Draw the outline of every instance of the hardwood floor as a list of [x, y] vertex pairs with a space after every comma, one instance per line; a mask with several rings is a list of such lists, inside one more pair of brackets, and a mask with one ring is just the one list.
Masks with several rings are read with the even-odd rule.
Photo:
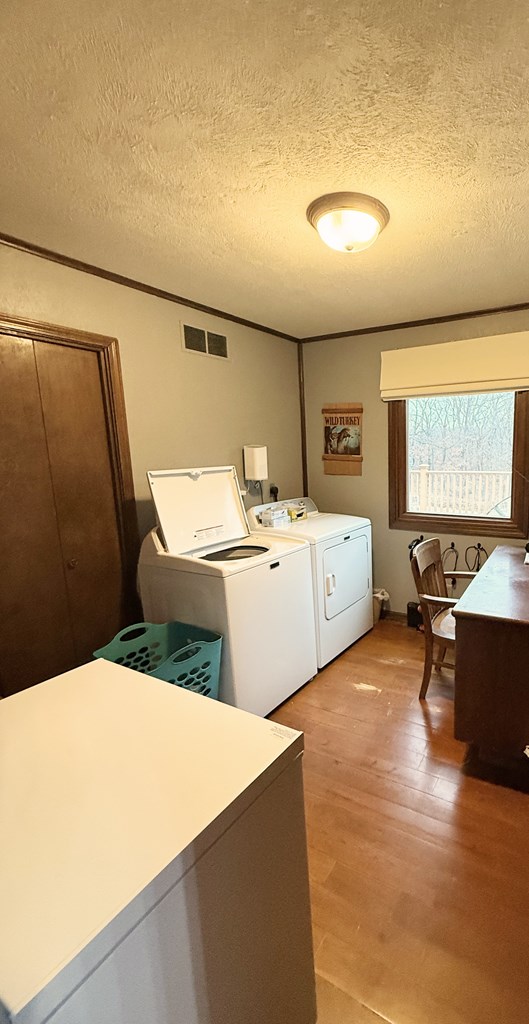
[[275, 720], [305, 732], [304, 766], [314, 939], [320, 1024], [524, 1024], [529, 1018], [529, 795], [463, 774], [466, 747], [453, 739], [453, 673], [433, 674], [426, 703], [418, 702], [423, 660], [423, 637], [399, 622], [384, 620], [272, 715]]

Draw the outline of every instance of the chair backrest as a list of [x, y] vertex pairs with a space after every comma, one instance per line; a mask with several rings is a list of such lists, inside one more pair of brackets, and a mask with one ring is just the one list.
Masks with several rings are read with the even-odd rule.
[[[442, 561], [442, 556], [439, 538], [434, 538], [420, 542], [414, 547], [411, 559], [411, 566], [419, 600], [422, 594], [444, 597], [448, 596]], [[423, 605], [421, 608], [425, 630], [429, 633], [431, 617], [436, 612], [436, 607]]]

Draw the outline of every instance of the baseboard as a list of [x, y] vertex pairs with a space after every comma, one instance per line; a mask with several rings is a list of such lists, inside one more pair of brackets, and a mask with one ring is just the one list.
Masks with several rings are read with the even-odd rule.
[[407, 614], [394, 611], [387, 611], [381, 615], [381, 619], [387, 619], [400, 622], [407, 622]]

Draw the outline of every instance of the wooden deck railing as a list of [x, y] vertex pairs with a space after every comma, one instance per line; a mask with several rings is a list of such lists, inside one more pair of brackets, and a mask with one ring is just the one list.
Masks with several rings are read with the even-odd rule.
[[[410, 511], [451, 515], [465, 515], [484, 516], [488, 514], [502, 514], [493, 511], [499, 503], [510, 497], [512, 477], [510, 472], [459, 472], [431, 470], [427, 465], [421, 465], [419, 469], [409, 471], [409, 484], [408, 505]], [[509, 510], [502, 509], [503, 515], [509, 515]]]

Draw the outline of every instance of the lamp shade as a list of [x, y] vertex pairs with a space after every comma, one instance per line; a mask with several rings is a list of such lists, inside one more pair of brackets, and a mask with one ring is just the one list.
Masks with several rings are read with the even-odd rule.
[[389, 212], [382, 202], [373, 197], [364, 194], [352, 192], [342, 192], [324, 195], [313, 201], [307, 209], [307, 218], [326, 244], [337, 251], [350, 253], [363, 251], [373, 244], [389, 220]]

